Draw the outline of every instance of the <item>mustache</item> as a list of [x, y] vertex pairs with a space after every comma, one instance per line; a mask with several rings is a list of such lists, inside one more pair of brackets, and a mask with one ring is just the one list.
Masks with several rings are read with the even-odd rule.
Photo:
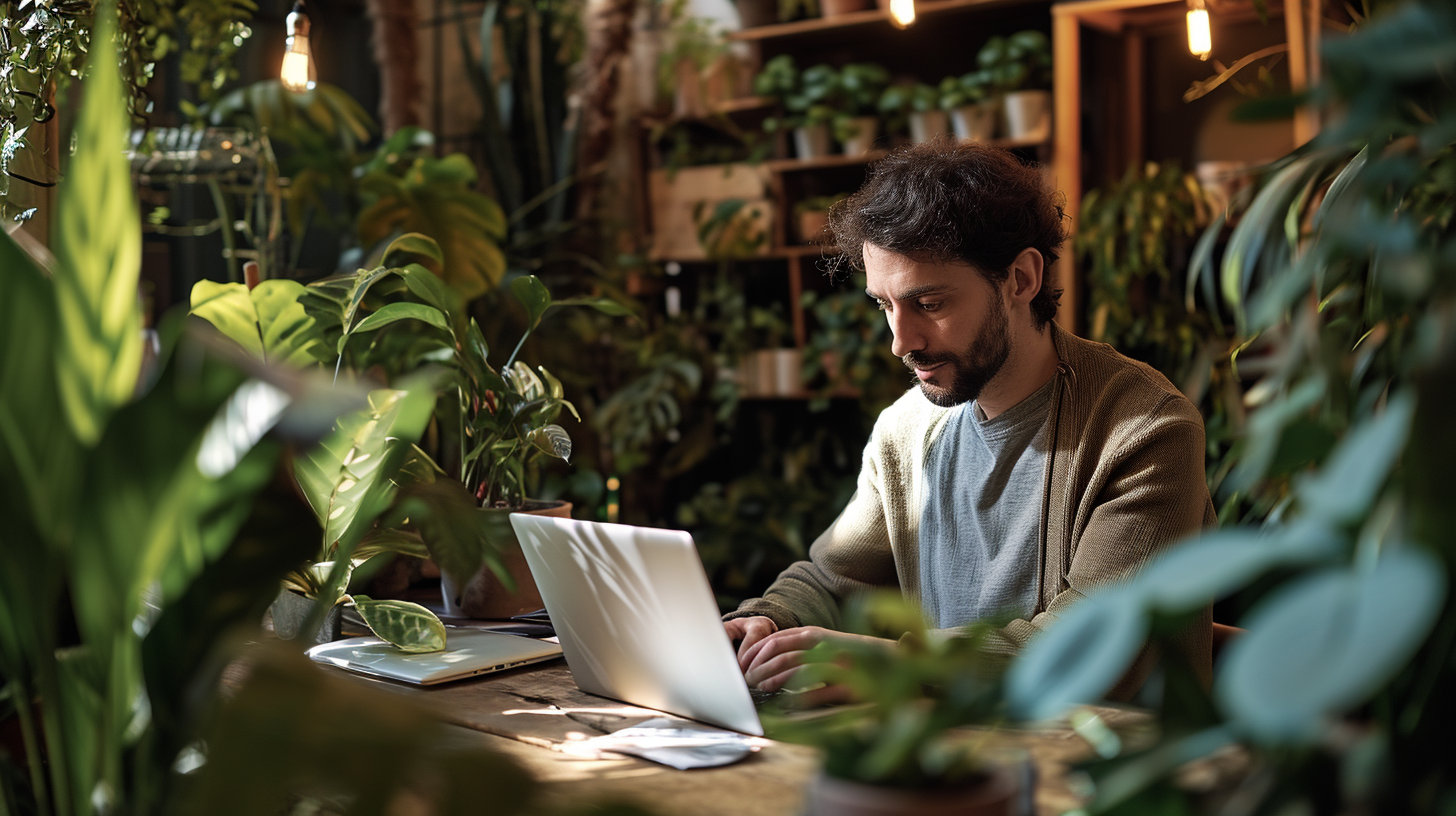
[[901, 360], [908, 369], [926, 369], [942, 363], [953, 362], [957, 360], [956, 355], [948, 353], [934, 354], [911, 352], [901, 356]]

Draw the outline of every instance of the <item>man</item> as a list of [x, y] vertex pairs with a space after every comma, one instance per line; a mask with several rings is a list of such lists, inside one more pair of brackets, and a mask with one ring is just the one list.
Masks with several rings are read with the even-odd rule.
[[[933, 626], [949, 629], [989, 618], [1014, 617], [996, 636], [993, 649], [1010, 656], [1072, 603], [1097, 587], [1126, 578], [1167, 545], [1216, 520], [1204, 479], [1204, 431], [1200, 414], [1163, 375], [1106, 347], [1069, 335], [1052, 322], [1060, 293], [1048, 278], [1065, 238], [1058, 193], [1012, 154], [979, 144], [939, 142], [902, 150], [881, 161], [863, 188], [832, 212], [830, 225], [843, 255], [866, 275], [868, 294], [885, 314], [894, 335], [893, 350], [914, 373], [917, 385], [881, 414], [865, 450], [856, 493], [836, 521], [811, 545], [810, 558], [784, 571], [761, 598], [748, 600], [724, 619], [750, 686], [778, 690], [796, 673], [808, 648], [823, 640], [861, 637], [837, 632], [845, 599], [876, 588], [896, 588], [919, 602]], [[1211, 676], [1208, 613], [1181, 637], [1177, 650], [1205, 681]], [[1146, 650], [1109, 696], [1126, 698], [1144, 682], [1157, 657]], [[837, 698], [843, 690], [825, 689], [821, 700]]]

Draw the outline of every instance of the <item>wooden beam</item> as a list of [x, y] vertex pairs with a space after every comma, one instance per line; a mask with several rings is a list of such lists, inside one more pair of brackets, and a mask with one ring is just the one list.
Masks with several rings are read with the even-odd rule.
[[1145, 38], [1141, 33], [1130, 31], [1124, 35], [1124, 106], [1123, 125], [1126, 129], [1124, 136], [1123, 169], [1140, 167], [1145, 159], [1144, 139], [1145, 135], [1144, 119], [1145, 93]]
[[[1081, 25], [1076, 15], [1058, 13], [1062, 6], [1054, 6], [1053, 29], [1055, 132], [1055, 148], [1052, 183], [1066, 195], [1065, 209], [1069, 238], [1053, 271], [1056, 281], [1064, 289], [1057, 316], [1058, 321], [1067, 331], [1077, 332], [1080, 326], [1078, 287], [1079, 282], [1072, 258], [1073, 244], [1081, 195], [1080, 44]], [[1113, 0], [1090, 0], [1096, 3], [1109, 2]]]

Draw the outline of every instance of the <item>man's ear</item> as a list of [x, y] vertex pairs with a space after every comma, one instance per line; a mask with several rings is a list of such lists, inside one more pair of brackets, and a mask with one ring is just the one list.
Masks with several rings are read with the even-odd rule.
[[1013, 302], [1019, 304], [1028, 304], [1040, 291], [1042, 285], [1044, 272], [1044, 259], [1040, 252], [1033, 248], [1025, 248], [1016, 258], [1009, 269], [1008, 282], [1008, 293]]

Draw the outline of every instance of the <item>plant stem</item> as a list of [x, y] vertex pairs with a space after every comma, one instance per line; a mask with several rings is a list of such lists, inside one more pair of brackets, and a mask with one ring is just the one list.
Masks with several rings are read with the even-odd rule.
[[[43, 815], [51, 812], [50, 794], [46, 783], [32, 707], [32, 695], [20, 679], [13, 679], [8, 685], [15, 704], [19, 720], [31, 784], [38, 812]], [[0, 807], [4, 807], [10, 796], [4, 794], [0, 799]]]

